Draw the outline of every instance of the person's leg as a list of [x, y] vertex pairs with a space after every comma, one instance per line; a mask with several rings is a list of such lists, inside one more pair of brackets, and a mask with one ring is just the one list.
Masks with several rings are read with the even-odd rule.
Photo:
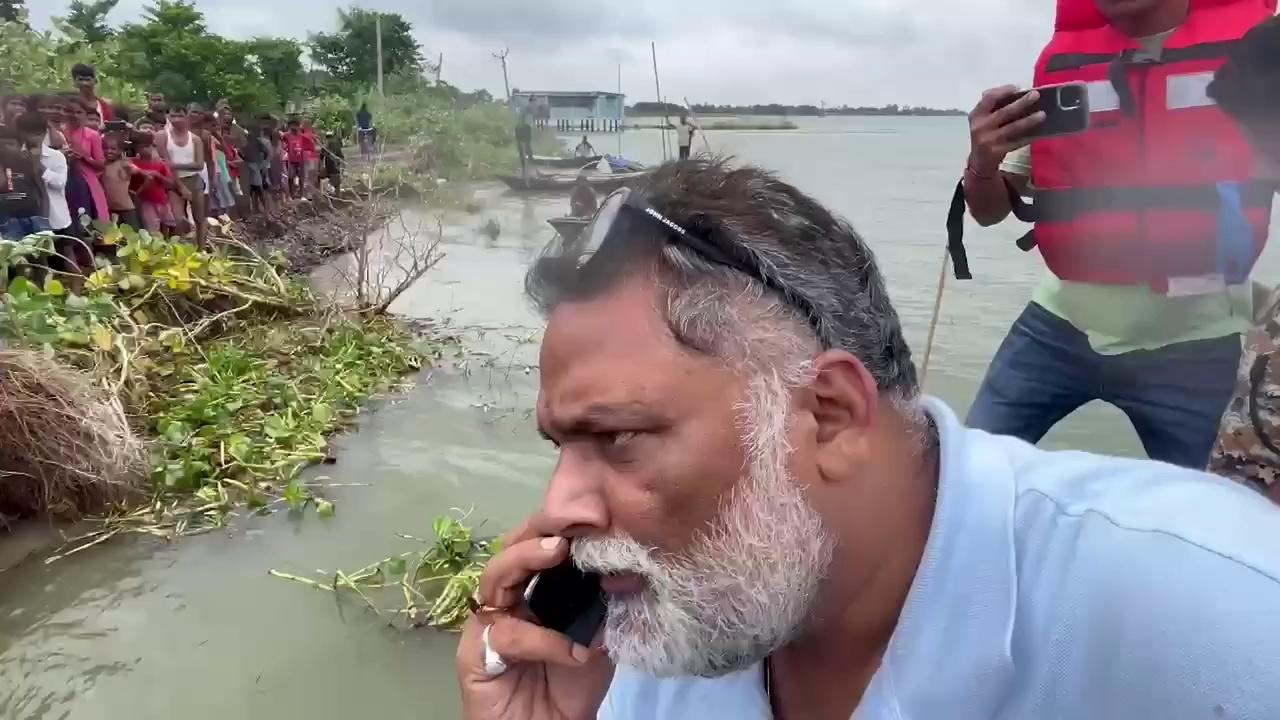
[[136, 230], [140, 228], [135, 210], [113, 209], [109, 212], [115, 218], [117, 225], [130, 227]]
[[194, 231], [194, 225], [187, 223], [188, 208], [190, 193], [187, 185], [186, 178], [179, 178], [180, 188], [169, 193], [171, 213], [175, 220], [175, 226], [178, 234], [183, 235]]
[[156, 211], [160, 226], [160, 231], [163, 235], [171, 237], [178, 234], [178, 224], [172, 211], [172, 207], [167, 204], [160, 204], [155, 206]]
[[139, 214], [143, 228], [149, 233], [154, 234], [160, 232], [160, 216], [155, 204], [147, 202], [141, 202], [139, 205]]
[[1013, 436], [1033, 443], [1038, 442], [1053, 425], [1084, 404], [1096, 398], [1101, 382], [1099, 356], [1092, 350], [1084, 333], [1035, 303], [1030, 303], [1014, 323], [995, 355], [969, 412], [966, 425], [993, 433]]
[[206, 189], [199, 175], [185, 179], [190, 182], [191, 196], [190, 202], [192, 221], [195, 231], [197, 246], [202, 248], [206, 247], [207, 226], [206, 221], [208, 211]]
[[1138, 351], [1104, 359], [1103, 399], [1119, 407], [1130, 418], [1149, 457], [1185, 467], [1203, 469], [1207, 463], [1221, 420], [1234, 391], [1241, 352], [1240, 336], [1234, 335], [1223, 338], [1182, 343], [1151, 351]]

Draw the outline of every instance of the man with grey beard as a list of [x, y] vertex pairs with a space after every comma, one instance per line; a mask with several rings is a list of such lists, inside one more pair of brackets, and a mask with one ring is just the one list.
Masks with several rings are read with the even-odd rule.
[[[869, 248], [853, 229], [809, 197], [762, 170], [699, 158], [663, 166], [641, 189], [613, 194], [575, 243], [551, 246], [527, 276], [528, 293], [549, 316], [542, 348], [538, 425], [560, 454], [540, 511], [509, 536], [482, 576], [478, 610], [465, 626], [456, 657], [465, 716], [471, 720], [782, 718], [975, 718], [1278, 718], [1280, 703], [1280, 512], [1251, 491], [1205, 474], [1158, 463], [1042, 451], [1020, 441], [964, 428], [945, 403], [922, 397], [903, 332]], [[609, 609], [603, 630], [587, 648], [533, 622], [522, 597], [531, 577], [568, 559], [602, 576]]]

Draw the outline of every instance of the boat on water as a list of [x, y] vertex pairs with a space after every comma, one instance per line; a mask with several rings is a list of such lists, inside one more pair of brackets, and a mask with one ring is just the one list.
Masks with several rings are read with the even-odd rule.
[[[518, 175], [499, 175], [498, 179], [506, 184], [513, 190], [519, 192], [552, 192], [571, 191], [576, 184], [577, 176], [570, 174], [534, 174], [524, 177]], [[632, 172], [617, 172], [609, 174], [586, 174], [586, 181], [596, 192], [608, 193], [646, 177], [651, 170]]]
[[561, 217], [552, 218], [547, 221], [567, 243], [572, 243], [576, 241], [590, 221], [590, 218], [580, 217], [565, 216]]
[[547, 156], [539, 156], [535, 155], [532, 159], [533, 164], [547, 167], [565, 169], [576, 169], [584, 167], [588, 165], [597, 163], [603, 156], [598, 155], [583, 157], [570, 157], [566, 158]]

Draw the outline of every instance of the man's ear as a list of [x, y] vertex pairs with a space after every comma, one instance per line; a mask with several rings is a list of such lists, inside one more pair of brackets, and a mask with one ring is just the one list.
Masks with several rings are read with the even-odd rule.
[[865, 443], [878, 409], [879, 395], [875, 381], [861, 361], [845, 350], [827, 350], [814, 359], [814, 378], [811, 385], [813, 414], [817, 425], [817, 441], [820, 449], [831, 444], [838, 454], [859, 454], [866, 450], [860, 445]]

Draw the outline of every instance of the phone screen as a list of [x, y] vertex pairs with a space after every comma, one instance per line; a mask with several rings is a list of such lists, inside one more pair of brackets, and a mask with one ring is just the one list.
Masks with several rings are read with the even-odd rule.
[[594, 638], [604, 621], [606, 609], [605, 597], [601, 589], [599, 574], [584, 572], [576, 567], [570, 558], [559, 565], [540, 573], [532, 580], [525, 594], [526, 603], [539, 625], [560, 632], [582, 646], [588, 646]]
[[[1083, 83], [1069, 83], [1067, 84], [1037, 88], [1041, 99], [1021, 117], [1040, 111], [1045, 113], [1045, 120], [1027, 136], [1034, 138], [1054, 137], [1077, 133], [1089, 129], [1089, 107], [1087, 89]], [[1024, 91], [1001, 100], [997, 105], [997, 109], [1010, 105], [1025, 96], [1029, 91]]]

